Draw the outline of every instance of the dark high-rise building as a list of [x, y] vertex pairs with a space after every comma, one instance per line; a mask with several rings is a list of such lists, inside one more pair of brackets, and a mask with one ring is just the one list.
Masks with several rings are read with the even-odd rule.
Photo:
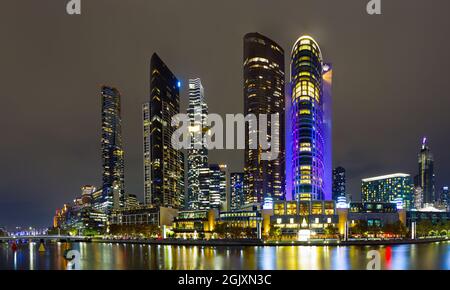
[[189, 101], [188, 114], [190, 122], [191, 145], [191, 149], [188, 150], [188, 189], [187, 208], [191, 210], [199, 210], [209, 209], [209, 177], [208, 154], [208, 150], [206, 147], [205, 139], [207, 131], [207, 119], [208, 109], [205, 98], [203, 86], [200, 79], [189, 79]]
[[428, 138], [424, 137], [422, 143], [421, 149], [418, 155], [419, 173], [416, 180], [416, 186], [421, 187], [423, 191], [423, 198], [422, 200], [423, 204], [432, 204], [436, 202], [435, 187], [434, 161], [433, 156], [427, 143], [427, 139]]
[[276, 43], [272, 40], [258, 33], [250, 33], [244, 36], [244, 111], [245, 115], [252, 114], [258, 116], [261, 114], [267, 114], [268, 124], [267, 129], [269, 140], [271, 137], [271, 129], [270, 114], [279, 114], [279, 144], [272, 144], [279, 147], [280, 151], [278, 157], [274, 160], [262, 160], [261, 157], [262, 150], [260, 144], [254, 144], [256, 149], [250, 149], [249, 142], [249, 126], [246, 122], [245, 139], [245, 191], [247, 203], [263, 203], [266, 198], [273, 200], [285, 199], [285, 97], [285, 73], [284, 52], [281, 46]]
[[[172, 117], [179, 113], [180, 109], [180, 96], [179, 91], [181, 85], [179, 81], [159, 57], [156, 53], [152, 55], [150, 69], [150, 99], [148, 107], [148, 121], [147, 128], [144, 122], [144, 137], [147, 131], [148, 137], [144, 138], [144, 143], [149, 141], [149, 145], [144, 145], [144, 158], [148, 158], [144, 163], [144, 168], [148, 163], [149, 168], [144, 175], [146, 179], [144, 182], [149, 187], [146, 191], [145, 200], [147, 204], [176, 208], [183, 208], [183, 188], [179, 188], [184, 182], [184, 178], [181, 160], [182, 160], [181, 151], [172, 147], [171, 140], [172, 134], [177, 128], [171, 126]], [[144, 120], [146, 119], [144, 111]]]
[[245, 204], [244, 187], [244, 174], [240, 172], [234, 172], [230, 173], [230, 182], [229, 186], [230, 192], [230, 209], [233, 210], [239, 210]]
[[291, 184], [294, 198], [301, 200], [322, 200], [331, 198], [331, 184], [332, 178], [331, 157], [331, 83], [332, 71], [331, 66], [323, 63], [320, 47], [314, 39], [308, 36], [302, 36], [296, 42], [292, 50], [291, 63], [291, 108], [292, 140], [290, 145], [292, 149], [292, 165], [290, 169], [292, 173], [292, 179]]
[[114, 208], [124, 207], [124, 154], [122, 142], [121, 123], [121, 96], [117, 89], [106, 86], [101, 87], [102, 107], [102, 130], [101, 139], [102, 161], [103, 172], [102, 179], [102, 194], [101, 209], [108, 214]]
[[209, 166], [209, 197], [210, 205], [209, 203], [210, 208], [214, 208], [218, 209], [227, 210], [227, 165], [211, 164]]
[[443, 186], [445, 187], [442, 187], [440, 195], [440, 204], [446, 208], [448, 210], [450, 206], [450, 196], [449, 187], [447, 186]]
[[145, 102], [142, 106], [143, 136], [143, 160], [144, 182], [144, 204], [151, 205], [151, 179], [150, 168], [151, 170], [150, 163], [150, 122], [150, 104]]
[[346, 192], [346, 172], [344, 168], [342, 167], [338, 167], [333, 170], [332, 196], [332, 199], [337, 202], [338, 202], [338, 198], [340, 201], [346, 200], [347, 197]]

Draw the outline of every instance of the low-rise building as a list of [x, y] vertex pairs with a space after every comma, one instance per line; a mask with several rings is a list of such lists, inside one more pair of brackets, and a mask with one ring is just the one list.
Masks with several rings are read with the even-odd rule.
[[339, 221], [334, 201], [276, 201], [273, 205], [273, 216], [270, 217], [270, 223], [272, 227], [280, 229], [282, 239], [293, 239], [293, 240], [314, 238], [315, 236], [319, 237], [326, 233], [327, 227], [337, 228]]
[[172, 226], [173, 220], [178, 214], [178, 210], [172, 208], [162, 207], [136, 206], [132, 208], [124, 208], [111, 211], [110, 224], [115, 225], [147, 225], [168, 226]]
[[212, 237], [215, 224], [215, 220], [217, 215], [217, 210], [211, 209], [209, 210], [200, 210], [184, 211], [180, 211], [178, 215], [174, 220], [172, 229], [176, 238], [204, 238], [208, 239]]

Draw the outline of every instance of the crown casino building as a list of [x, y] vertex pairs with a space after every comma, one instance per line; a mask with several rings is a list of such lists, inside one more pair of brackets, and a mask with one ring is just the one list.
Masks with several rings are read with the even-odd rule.
[[331, 200], [332, 174], [331, 117], [331, 85], [332, 73], [331, 66], [323, 63], [322, 56], [319, 46], [315, 40], [308, 36], [302, 36], [297, 41], [292, 49], [291, 60], [291, 138], [292, 162], [291, 166], [293, 198], [300, 200]]

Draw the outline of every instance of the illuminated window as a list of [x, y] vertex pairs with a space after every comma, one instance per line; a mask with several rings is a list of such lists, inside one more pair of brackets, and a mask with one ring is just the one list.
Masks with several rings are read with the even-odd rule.
[[302, 115], [307, 114], [305, 115], [310, 115], [311, 113], [311, 111], [306, 109], [302, 109], [304, 110], [300, 110], [300, 114]]

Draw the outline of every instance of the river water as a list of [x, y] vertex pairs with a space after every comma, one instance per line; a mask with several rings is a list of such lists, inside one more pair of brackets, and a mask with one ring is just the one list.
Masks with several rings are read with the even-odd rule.
[[450, 270], [450, 242], [435, 242], [437, 243], [405, 245], [379, 246], [295, 246], [262, 247], [250, 246], [245, 247], [223, 246], [184, 246], [152, 245], [109, 243], [47, 243], [45, 252], [39, 252], [39, 244], [34, 243], [21, 245], [15, 253], [9, 245], [0, 243], [0, 269], [41, 270], [67, 270], [67, 262], [64, 258], [64, 251], [69, 248], [80, 251], [79, 268], [92, 270], [99, 269], [149, 269], [208, 270], [212, 269], [221, 270], [263, 270], [344, 269], [365, 269], [369, 260], [366, 253], [371, 250], [378, 250], [380, 254], [381, 268], [397, 270], [410, 269], [443, 269]]

